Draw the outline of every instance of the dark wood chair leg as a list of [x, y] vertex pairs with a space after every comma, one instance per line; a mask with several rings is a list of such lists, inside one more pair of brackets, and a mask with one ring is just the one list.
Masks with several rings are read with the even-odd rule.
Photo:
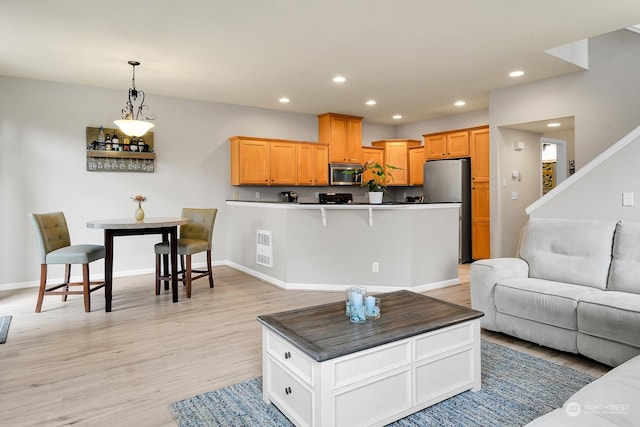
[[187, 298], [191, 298], [191, 282], [192, 272], [191, 259], [191, 255], [186, 255], [186, 269], [184, 265], [183, 264], [184, 271], [183, 269], [183, 274], [184, 280], [186, 287], [186, 294]]
[[209, 282], [210, 288], [213, 288], [214, 286], [213, 276], [212, 271], [211, 252], [211, 250], [207, 250], [207, 256], [206, 254], [207, 260], [207, 265], [209, 278]]
[[155, 279], [155, 295], [159, 295], [160, 293], [160, 283], [161, 263], [161, 255], [156, 253]]
[[47, 273], [47, 264], [41, 264], [40, 284], [35, 312], [40, 314], [43, 301], [43, 299], [46, 287]]
[[180, 260], [180, 270], [178, 270], [179, 274], [181, 273], [182, 275], [182, 280], [184, 285], [186, 285], [186, 273], [185, 260], [185, 256], [183, 255], [181, 255], [179, 256]]
[[[162, 255], [163, 267], [163, 276], [168, 277], [169, 277], [170, 274], [169, 269], [169, 254], [164, 254], [166, 255]], [[165, 291], [169, 290], [169, 283], [168, 281], [164, 281], [164, 289]]]
[[[70, 276], [71, 270], [71, 265], [66, 263], [65, 267], [65, 271], [64, 282], [66, 285], [63, 290], [67, 292], [69, 291]], [[64, 294], [62, 296], [61, 294], [61, 299], [63, 302], [67, 301], [68, 294]]]
[[91, 311], [89, 279], [90, 275], [89, 270], [89, 264], [82, 264], [83, 276], [83, 290], [84, 304], [85, 312], [89, 312]]

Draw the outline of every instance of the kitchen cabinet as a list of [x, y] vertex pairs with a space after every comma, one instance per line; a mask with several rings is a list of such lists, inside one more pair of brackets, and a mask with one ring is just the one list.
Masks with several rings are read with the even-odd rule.
[[417, 147], [410, 147], [408, 151], [409, 151], [409, 180], [408, 185], [413, 186], [423, 186], [423, 168], [425, 161], [425, 146], [419, 146]]
[[470, 153], [469, 144], [469, 131], [465, 130], [448, 132], [433, 134], [427, 134], [423, 135], [424, 140], [426, 160], [443, 159], [469, 157]]
[[474, 260], [490, 258], [490, 188], [489, 184], [490, 174], [490, 144], [489, 127], [474, 129], [469, 132], [470, 136], [471, 167], [472, 185], [471, 199], [472, 207], [472, 257]]
[[295, 185], [297, 182], [297, 144], [293, 142], [283, 141], [270, 141], [270, 185]]
[[296, 145], [297, 155], [296, 154], [297, 172], [297, 185], [306, 185], [310, 186], [319, 185], [328, 185], [328, 145], [322, 144], [301, 143]]
[[231, 137], [231, 185], [268, 185], [270, 182], [270, 144], [269, 140], [257, 138], [245, 137]]
[[241, 136], [234, 136], [229, 138], [231, 146], [231, 185], [272, 185], [276, 186], [299, 185], [328, 185], [328, 145], [299, 141], [281, 140]]
[[[366, 162], [372, 161], [377, 163], [383, 165], [385, 160], [384, 155], [384, 147], [380, 147], [362, 146], [363, 160], [363, 167]], [[365, 183], [369, 181], [373, 176], [371, 171], [364, 170], [362, 177], [362, 182]]]
[[384, 148], [384, 165], [388, 164], [400, 168], [387, 171], [387, 175], [391, 174], [387, 179], [387, 186], [404, 186], [409, 185], [409, 169], [410, 165], [409, 158], [409, 148], [420, 146], [421, 142], [417, 140], [401, 139], [392, 139], [388, 140], [373, 141], [371, 146]]
[[319, 122], [319, 142], [329, 144], [329, 158], [331, 163], [362, 163], [362, 117], [351, 116], [332, 113], [326, 113], [318, 116]]

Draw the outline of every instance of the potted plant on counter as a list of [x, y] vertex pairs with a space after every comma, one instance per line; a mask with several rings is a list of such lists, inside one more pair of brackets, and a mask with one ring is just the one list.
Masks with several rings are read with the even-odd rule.
[[394, 180], [390, 170], [401, 170], [401, 168], [388, 164], [384, 166], [372, 160], [370, 160], [365, 163], [363, 171], [363, 181], [362, 186], [368, 188], [369, 194], [369, 203], [376, 204], [382, 203], [383, 194], [386, 190], [387, 182], [388, 179]]

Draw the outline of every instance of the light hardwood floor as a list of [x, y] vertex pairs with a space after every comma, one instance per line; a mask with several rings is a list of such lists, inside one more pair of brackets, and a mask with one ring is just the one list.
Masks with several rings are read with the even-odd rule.
[[[0, 347], [0, 424], [10, 426], [64, 426], [74, 424], [86, 426], [175, 426], [167, 406], [172, 402], [261, 375], [261, 327], [255, 319], [257, 315], [341, 300], [342, 292], [285, 291], [228, 267], [214, 267], [216, 288], [210, 289], [205, 279], [195, 281], [191, 300], [187, 300], [182, 289], [179, 303], [172, 304], [170, 291], [155, 297], [152, 275], [116, 279], [114, 285], [113, 311], [105, 314], [102, 290], [92, 294], [92, 313], [84, 313], [81, 296], [73, 296], [64, 304], [56, 297], [45, 297], [42, 313], [34, 313], [37, 289], [0, 290], [0, 315], [13, 315], [7, 342]], [[483, 338], [598, 376], [610, 369], [581, 357], [555, 351], [499, 334], [483, 331]], [[461, 284], [425, 293], [469, 307], [468, 265], [460, 267]]]

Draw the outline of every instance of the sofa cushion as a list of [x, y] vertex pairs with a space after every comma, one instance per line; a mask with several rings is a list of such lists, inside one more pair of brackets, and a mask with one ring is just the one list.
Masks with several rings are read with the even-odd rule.
[[519, 254], [530, 266], [529, 277], [581, 285], [601, 289], [606, 289], [611, 257], [614, 233], [617, 221], [579, 220], [536, 218], [531, 218], [524, 228], [519, 248]]
[[562, 409], [557, 409], [552, 412], [533, 421], [526, 427], [551, 426], [637, 426], [640, 419], [640, 355], [610, 371], [598, 379], [584, 387], [568, 399]]
[[578, 324], [580, 332], [597, 337], [626, 344], [640, 348], [640, 295], [614, 291], [606, 291], [599, 293], [594, 293], [583, 296], [578, 305]]
[[503, 313], [571, 330], [577, 330], [577, 309], [578, 301], [587, 294], [604, 292], [594, 288], [547, 280], [528, 278], [513, 278], [503, 280], [498, 283], [495, 290], [495, 302], [497, 311]]
[[614, 239], [613, 252], [613, 256], [607, 289], [610, 290], [628, 292], [640, 294], [640, 223], [628, 222], [620, 221], [617, 226]]

